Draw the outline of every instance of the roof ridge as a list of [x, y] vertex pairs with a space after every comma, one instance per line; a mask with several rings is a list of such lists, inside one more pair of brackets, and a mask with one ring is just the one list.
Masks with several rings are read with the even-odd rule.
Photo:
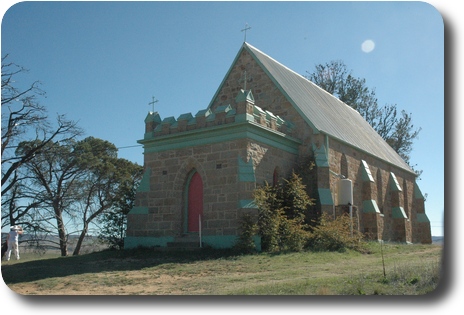
[[327, 94], [340, 102], [351, 110], [352, 110], [358, 114], [361, 115], [358, 111], [349, 105], [342, 101], [337, 97], [322, 88], [304, 76], [283, 64], [267, 54], [252, 45], [247, 42], [244, 42], [243, 45], [244, 48], [249, 48], [257, 51], [281, 66], [287, 70], [307, 81], [323, 92]]
[[[404, 160], [373, 128], [359, 112], [332, 94], [326, 91], [307, 78], [296, 72], [270, 56], [249, 44], [245, 42], [241, 49], [247, 50], [270, 77], [314, 131], [318, 133], [321, 132], [377, 158], [408, 171], [413, 172], [411, 168]], [[308, 103], [308, 97], [317, 105], [318, 109]]]

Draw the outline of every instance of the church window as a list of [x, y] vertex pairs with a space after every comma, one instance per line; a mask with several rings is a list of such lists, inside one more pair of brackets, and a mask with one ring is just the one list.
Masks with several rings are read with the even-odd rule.
[[377, 177], [376, 183], [377, 185], [377, 200], [380, 212], [383, 213], [383, 183], [382, 176], [380, 168], [378, 168], [376, 177]]
[[279, 177], [279, 168], [277, 167], [275, 167], [273, 174], [273, 186], [274, 186], [278, 185]]
[[403, 179], [403, 201], [404, 209], [406, 213], [406, 214], [409, 218], [411, 215], [409, 211], [408, 194], [407, 183], [406, 179]]
[[340, 167], [340, 174], [344, 176], [345, 178], [349, 178], [348, 173], [348, 164], [347, 159], [345, 154], [343, 154], [341, 158]]

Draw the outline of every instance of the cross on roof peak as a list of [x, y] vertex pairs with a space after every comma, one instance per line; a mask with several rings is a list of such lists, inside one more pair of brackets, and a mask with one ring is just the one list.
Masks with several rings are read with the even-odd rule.
[[247, 30], [251, 29], [251, 28], [248, 24], [248, 23], [245, 24], [245, 28], [240, 31], [245, 33], [244, 36], [244, 42], [246, 42], [246, 34]]

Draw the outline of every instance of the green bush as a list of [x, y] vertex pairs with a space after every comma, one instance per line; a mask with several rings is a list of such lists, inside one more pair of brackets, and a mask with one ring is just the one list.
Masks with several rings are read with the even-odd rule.
[[307, 241], [307, 234], [305, 222], [305, 213], [313, 201], [309, 197], [306, 192], [306, 188], [301, 179], [294, 171], [292, 176], [281, 184], [273, 185], [266, 184], [254, 190], [254, 199], [258, 209], [257, 232], [261, 238], [261, 249], [268, 252], [285, 251], [301, 251], [304, 247]]
[[254, 219], [252, 215], [248, 214], [244, 214], [241, 219], [241, 233], [236, 244], [235, 243], [234, 249], [240, 253], [248, 254], [256, 251], [256, 246], [253, 239], [253, 236], [256, 235], [258, 229]]
[[315, 251], [344, 251], [348, 249], [356, 250], [361, 252], [365, 252], [365, 243], [361, 241], [364, 239], [362, 233], [355, 229], [351, 228], [350, 216], [346, 214], [342, 215], [333, 220], [329, 215], [324, 213], [321, 217], [319, 224], [313, 228], [309, 235], [306, 247]]

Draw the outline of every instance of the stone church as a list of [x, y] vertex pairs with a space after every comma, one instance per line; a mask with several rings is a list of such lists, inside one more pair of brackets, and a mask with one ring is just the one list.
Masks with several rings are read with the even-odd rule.
[[[371, 239], [415, 243], [431, 243], [431, 227], [424, 208], [424, 197], [416, 182], [416, 174], [404, 160], [383, 140], [358, 112], [298, 74], [246, 42], [241, 47], [209, 105], [195, 113], [186, 113], [176, 117], [162, 117], [156, 112], [150, 112], [145, 119], [145, 133], [143, 139], [138, 141], [144, 148], [144, 175], [136, 194], [135, 205], [128, 215], [127, 232], [124, 248], [181, 246], [191, 244], [216, 248], [228, 248], [233, 246], [240, 232], [239, 223], [243, 213], [256, 211], [252, 193], [258, 185], [277, 182], [280, 178], [287, 178], [302, 159], [311, 158], [314, 163], [314, 182], [306, 185], [313, 187], [309, 195], [316, 200], [317, 211], [336, 216], [347, 211], [353, 219], [353, 226]], [[259, 237], [256, 241], [259, 249]]]

